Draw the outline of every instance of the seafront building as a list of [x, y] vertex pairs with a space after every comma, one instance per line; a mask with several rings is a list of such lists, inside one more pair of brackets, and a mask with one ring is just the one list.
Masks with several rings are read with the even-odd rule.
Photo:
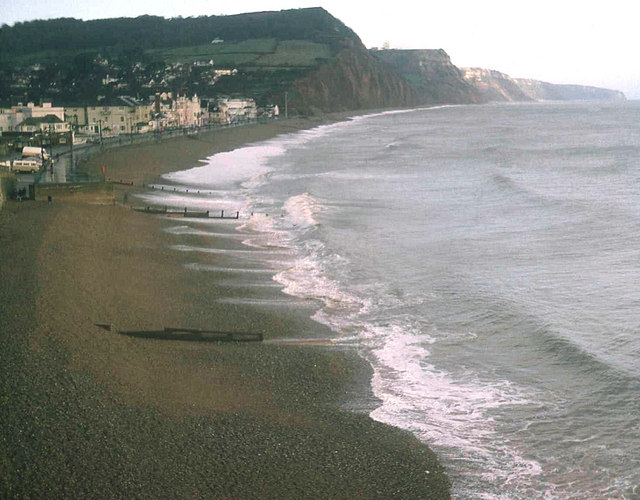
[[188, 129], [211, 124], [230, 125], [255, 121], [260, 114], [267, 118], [278, 118], [279, 110], [275, 104], [259, 110], [254, 99], [222, 97], [212, 98], [201, 98], [197, 96], [175, 95], [170, 92], [161, 92], [146, 100], [125, 96], [107, 99], [103, 98], [94, 103], [54, 107], [51, 102], [19, 104], [10, 108], [0, 108], [0, 154], [7, 154], [13, 151], [19, 151], [23, 145], [64, 144], [74, 141], [95, 140], [122, 134], [141, 134], [172, 129]]
[[20, 104], [7, 108], [0, 109], [0, 136], [5, 136], [4, 140], [0, 141], [0, 154], [8, 154], [11, 148], [20, 148], [24, 145], [51, 145], [68, 143], [73, 140], [71, 125], [65, 121], [64, 107], [54, 107], [51, 102], [43, 102], [38, 105], [29, 101], [26, 105]]
[[[25, 121], [29, 119], [42, 119], [48, 116], [52, 116], [63, 122], [65, 121], [65, 115], [64, 108], [60, 107], [54, 107], [51, 102], [44, 102], [39, 105], [30, 102], [25, 105], [19, 104], [10, 108], [0, 108], [0, 136], [5, 132], [19, 131], [18, 126], [24, 126]], [[28, 125], [36, 122], [30, 121]]]
[[66, 121], [72, 124], [75, 130], [80, 133], [89, 134], [112, 135], [138, 133], [148, 131], [149, 122], [153, 117], [153, 106], [133, 98], [122, 96], [115, 99], [102, 101], [95, 105], [65, 107], [65, 113]]
[[39, 132], [45, 134], [58, 134], [69, 133], [71, 130], [70, 124], [62, 120], [57, 116], [50, 114], [43, 117], [31, 117], [27, 118], [16, 126], [14, 128], [15, 131], [34, 134]]
[[180, 96], [174, 97], [171, 92], [156, 93], [153, 99], [153, 107], [152, 120], [149, 124], [152, 130], [160, 130], [172, 127], [177, 128], [186, 128], [202, 126], [206, 122], [200, 100], [196, 94], [191, 98], [184, 96]]

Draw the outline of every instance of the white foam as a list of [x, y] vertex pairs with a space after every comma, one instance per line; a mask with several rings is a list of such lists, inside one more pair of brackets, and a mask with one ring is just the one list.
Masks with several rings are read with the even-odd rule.
[[[289, 241], [297, 250], [300, 256], [291, 267], [276, 274], [273, 278], [284, 286], [283, 292], [297, 297], [322, 301], [323, 305], [313, 316], [315, 320], [327, 325], [339, 335], [335, 340], [359, 338], [363, 354], [375, 368], [372, 383], [374, 393], [383, 403], [371, 413], [372, 418], [408, 430], [446, 455], [453, 461], [462, 455], [466, 457], [460, 468], [467, 477], [478, 477], [481, 481], [498, 482], [523, 481], [523, 477], [540, 475], [540, 463], [522, 457], [516, 448], [503, 441], [490, 414], [493, 409], [505, 406], [530, 404], [528, 399], [506, 381], [499, 383], [477, 380], [468, 374], [462, 381], [438, 370], [428, 362], [430, 355], [427, 346], [437, 341], [425, 333], [425, 327], [419, 319], [389, 313], [397, 307], [417, 306], [423, 302], [424, 297], [397, 297], [380, 285], [345, 288], [342, 284], [351, 282], [344, 270], [350, 268], [347, 260], [327, 250], [321, 241], [313, 239], [296, 240], [292, 233]], [[323, 208], [318, 199], [306, 193], [289, 199], [285, 205], [287, 216], [280, 224], [299, 236], [316, 225]], [[339, 280], [329, 278], [329, 270], [333, 275], [342, 276]], [[384, 323], [375, 322], [374, 317], [386, 318]]]
[[360, 300], [351, 294], [344, 292], [337, 282], [327, 277], [321, 265], [311, 257], [302, 257], [295, 261], [294, 265], [274, 276], [274, 280], [283, 285], [285, 293], [293, 296], [316, 299], [322, 301], [325, 307], [314, 314], [314, 318], [324, 313], [326, 309], [337, 311], [349, 316], [362, 311], [366, 306], [366, 302]]
[[280, 284], [272, 282], [265, 282], [241, 281], [219, 280], [215, 282], [221, 286], [237, 288], [269, 288], [280, 289], [282, 288]]
[[457, 105], [442, 105], [426, 107], [422, 107], [407, 109], [390, 110], [351, 117], [350, 120], [352, 123], [356, 123], [360, 121], [378, 117], [383, 116], [414, 113], [417, 112], [431, 111], [462, 106], [466, 105]]
[[281, 135], [273, 139], [252, 144], [227, 152], [217, 153], [202, 161], [206, 164], [191, 169], [169, 173], [161, 177], [172, 182], [191, 186], [196, 185], [202, 190], [217, 188], [224, 186], [237, 186], [242, 185], [246, 188], [252, 188], [265, 181], [266, 177], [273, 169], [268, 165], [272, 159], [281, 155], [290, 149], [299, 146], [328, 133], [334, 127], [343, 125], [349, 122], [340, 122], [336, 124], [323, 125], [307, 130]]
[[[426, 346], [435, 341], [409, 321], [397, 319], [385, 324], [366, 321], [358, 322], [356, 316], [349, 319], [323, 314], [315, 317], [339, 332], [360, 332], [362, 352], [374, 368], [372, 383], [373, 392], [383, 403], [370, 414], [373, 419], [410, 431], [452, 462], [456, 462], [456, 475], [459, 483], [473, 483], [474, 477], [488, 484], [526, 483], [525, 476], [531, 477], [531, 488], [535, 486], [535, 477], [543, 472], [538, 462], [523, 457], [498, 431], [496, 423], [490, 415], [491, 410], [504, 406], [525, 405], [531, 403], [506, 381], [500, 383], [479, 381], [470, 374], [463, 380], [458, 380], [437, 369], [428, 362], [430, 354]], [[487, 498], [499, 498], [493, 491]], [[458, 483], [457, 492], [463, 486]]]
[[238, 227], [238, 231], [249, 233], [245, 238], [242, 243], [247, 246], [256, 248], [277, 247], [284, 247], [289, 248], [291, 237], [289, 233], [276, 227], [280, 224], [279, 217], [275, 217], [264, 214], [255, 214], [244, 220], [242, 225]]
[[284, 152], [283, 146], [276, 141], [269, 141], [248, 146], [228, 152], [219, 153], [208, 158], [205, 165], [187, 170], [170, 173], [163, 176], [166, 180], [187, 185], [196, 185], [202, 188], [235, 185], [249, 180], [259, 175], [264, 175], [271, 170], [267, 165], [267, 159], [280, 155]]
[[290, 222], [293, 226], [310, 227], [317, 225], [318, 221], [317, 219], [322, 209], [322, 205], [320, 201], [309, 193], [304, 193], [299, 195], [291, 197], [284, 203], [284, 208], [287, 213]]
[[[241, 212], [239, 220], [235, 218], [222, 219], [218, 218], [202, 219], [195, 219], [189, 222], [195, 225], [208, 226], [217, 225], [230, 226], [236, 226], [240, 225], [243, 217]], [[231, 210], [231, 214], [235, 216], [235, 212]]]
[[196, 229], [190, 226], [182, 225], [164, 229], [165, 232], [176, 235], [189, 235], [207, 237], [215, 238], [219, 238], [240, 239], [245, 238], [245, 235], [232, 233], [212, 232], [201, 230]]
[[187, 245], [173, 245], [168, 248], [174, 250], [184, 252], [192, 252], [214, 254], [238, 255], [243, 256], [259, 256], [262, 258], [273, 255], [280, 256], [293, 254], [289, 251], [283, 250], [266, 250], [244, 249], [228, 249], [213, 247], [199, 247]]
[[225, 210], [229, 213], [234, 213], [239, 210], [243, 210], [247, 201], [237, 197], [218, 198], [199, 196], [197, 195], [191, 196], [180, 193], [171, 193], [154, 191], [135, 195], [139, 199], [145, 204], [159, 206], [165, 206], [175, 208], [181, 208], [185, 207], [190, 209], [209, 210]]
[[235, 304], [241, 305], [243, 304], [256, 306], [273, 307], [291, 307], [314, 308], [318, 305], [308, 300], [291, 300], [290, 298], [284, 299], [265, 299], [242, 297], [226, 297], [218, 299], [218, 303]]
[[[271, 160], [294, 148], [303, 146], [319, 138], [362, 121], [380, 116], [446, 108], [452, 106], [444, 105], [427, 108], [416, 108], [405, 110], [393, 110], [351, 117], [343, 121], [325, 125], [320, 125], [314, 128], [281, 135], [269, 140], [247, 145], [231, 151], [218, 153], [201, 161], [204, 165], [185, 170], [163, 174], [163, 178], [172, 182], [171, 185], [159, 183], [151, 185], [155, 187], [185, 191], [190, 186], [198, 186], [197, 190], [210, 194], [220, 194], [220, 187], [235, 187], [242, 184], [247, 188], [254, 187], [264, 181], [274, 169], [269, 165]], [[173, 183], [184, 185], [179, 187]]]

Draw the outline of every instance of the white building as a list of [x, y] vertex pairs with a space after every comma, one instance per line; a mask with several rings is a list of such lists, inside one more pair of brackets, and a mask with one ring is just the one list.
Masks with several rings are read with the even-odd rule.
[[55, 107], [49, 102], [44, 102], [41, 106], [37, 106], [33, 103], [28, 103], [26, 106], [22, 104], [8, 108], [0, 109], [0, 133], [5, 132], [16, 131], [18, 126], [30, 118], [43, 118], [47, 116], [52, 116], [56, 117], [61, 121], [65, 121], [64, 108], [60, 107]]
[[217, 104], [226, 123], [234, 123], [257, 119], [257, 107], [254, 99], [226, 98], [217, 99]]
[[46, 134], [63, 134], [71, 132], [71, 126], [53, 114], [42, 117], [31, 117], [27, 118], [22, 122], [14, 127], [14, 130], [20, 132], [24, 132], [33, 134], [39, 132]]

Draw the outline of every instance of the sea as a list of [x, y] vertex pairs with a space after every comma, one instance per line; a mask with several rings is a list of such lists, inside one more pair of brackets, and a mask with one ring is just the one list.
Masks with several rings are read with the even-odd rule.
[[640, 498], [640, 102], [615, 102], [541, 103], [446, 106], [375, 113], [288, 134], [204, 159], [198, 167], [166, 175], [145, 198], [146, 203], [226, 213], [240, 218], [175, 223], [176, 251], [215, 252], [214, 248], [188, 246], [186, 236], [194, 234], [241, 238], [247, 251], [236, 251], [236, 263], [227, 267], [188, 265], [184, 272], [211, 272], [212, 282], [223, 272], [259, 287], [277, 286], [287, 295], [280, 303], [252, 298], [255, 307], [306, 307], [311, 299], [317, 305], [307, 314], [332, 330], [332, 343], [356, 349], [373, 366], [372, 390], [379, 402], [370, 412], [371, 418], [409, 431], [437, 452], [451, 477], [454, 499], [567, 499]]

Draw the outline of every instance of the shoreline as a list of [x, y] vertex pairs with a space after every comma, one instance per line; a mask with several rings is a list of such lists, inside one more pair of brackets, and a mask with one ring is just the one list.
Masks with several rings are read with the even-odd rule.
[[[97, 177], [101, 175], [101, 166], [105, 167], [107, 178], [125, 182], [132, 182], [137, 186], [157, 181], [164, 174], [197, 166], [199, 161], [215, 154], [231, 151], [258, 142], [274, 138], [280, 135], [302, 131], [348, 119], [355, 115], [352, 113], [337, 113], [320, 117], [279, 119], [264, 123], [260, 122], [236, 127], [216, 129], [200, 133], [197, 137], [171, 137], [158, 142], [151, 142], [131, 145], [125, 144], [93, 153], [81, 168], [91, 176]], [[163, 154], [160, 159], [155, 151], [162, 147]], [[138, 170], [139, 164], [145, 164], [144, 169]]]
[[[432, 451], [409, 433], [374, 421], [366, 415], [340, 409], [356, 393], [362, 399], [372, 398], [370, 365], [354, 351], [319, 345], [289, 345], [279, 342], [256, 345], [224, 345], [137, 339], [103, 331], [94, 323], [113, 323], [122, 329], [148, 329], [172, 326], [250, 331], [260, 330], [267, 340], [304, 338], [312, 342], [330, 336], [328, 329], [310, 319], [304, 311], [278, 309], [262, 310], [248, 304], [219, 301], [224, 297], [245, 297], [249, 289], [226, 286], [220, 274], [185, 270], [184, 265], [195, 257], [172, 251], [168, 221], [115, 206], [37, 202], [33, 204], [11, 203], [0, 212], [0, 234], [10, 235], [4, 244], [9, 258], [21, 260], [19, 265], [0, 265], [3, 300], [0, 309], [2, 339], [15, 345], [0, 358], [5, 382], [0, 401], [19, 399], [19, 404], [6, 409], [9, 423], [0, 433], [7, 455], [0, 454], [0, 483], [8, 484], [8, 496], [90, 493], [100, 496], [195, 497], [241, 496], [246, 498], [391, 497], [449, 498], [449, 481]], [[196, 139], [176, 138], [159, 143], [127, 146], [93, 155], [85, 167], [90, 170], [106, 166], [108, 176], [142, 184], [155, 180], [163, 173], [196, 166], [199, 159], [279, 135], [333, 122], [354, 114], [309, 120], [301, 119], [210, 132]], [[217, 237], [214, 244], [239, 249], [241, 242]], [[223, 262], [224, 256], [209, 256], [207, 262]], [[19, 282], [17, 297], [10, 284]], [[277, 287], [268, 293], [283, 295]]]

